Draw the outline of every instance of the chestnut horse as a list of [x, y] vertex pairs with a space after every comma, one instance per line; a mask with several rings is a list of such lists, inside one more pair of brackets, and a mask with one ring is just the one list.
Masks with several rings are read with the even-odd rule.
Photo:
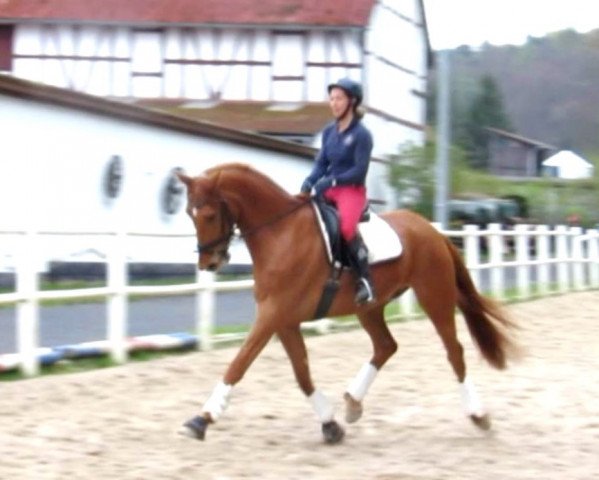
[[[314, 386], [310, 373], [306, 348], [299, 324], [312, 318], [330, 270], [314, 210], [306, 197], [290, 195], [266, 176], [246, 165], [226, 164], [210, 169], [195, 179], [180, 173], [179, 178], [187, 186], [188, 200], [187, 210], [197, 231], [200, 269], [216, 271], [228, 261], [228, 248], [235, 228], [239, 229], [253, 260], [257, 312], [254, 324], [240, 349], [198, 415], [186, 422], [180, 433], [203, 440], [208, 425], [219, 418], [227, 406], [231, 391], [274, 334], [278, 336], [291, 362], [296, 379], [320, 421], [325, 442], [334, 444], [343, 438], [344, 430], [335, 420], [332, 405], [324, 394]], [[419, 303], [432, 321], [445, 347], [448, 359], [458, 380], [466, 412], [480, 428], [489, 429], [490, 422], [471, 381], [467, 378], [462, 345], [456, 336], [455, 307], [462, 311], [471, 335], [484, 357], [493, 367], [504, 369], [513, 343], [506, 331], [512, 324], [494, 303], [477, 292], [457, 249], [424, 218], [410, 211], [399, 210], [380, 215], [402, 239], [403, 253], [399, 258], [374, 265], [371, 270], [376, 296], [375, 302], [362, 306], [354, 305], [354, 279], [348, 270], [342, 274], [339, 289], [328, 314], [332, 316], [355, 314], [372, 341], [373, 355], [361, 368], [345, 392], [346, 421], [350, 423], [359, 419], [362, 413], [362, 402], [377, 373], [398, 348], [385, 322], [384, 306], [411, 287]]]

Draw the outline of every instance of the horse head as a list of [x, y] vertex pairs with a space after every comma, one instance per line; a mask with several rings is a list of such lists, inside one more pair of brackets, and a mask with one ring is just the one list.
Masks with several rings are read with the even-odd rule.
[[228, 263], [230, 256], [228, 251], [231, 240], [233, 236], [236, 222], [226, 201], [215, 188], [214, 179], [206, 174], [195, 177], [190, 177], [182, 173], [176, 173], [179, 179], [187, 188], [187, 204], [186, 211], [193, 223], [196, 231], [199, 259], [198, 266], [201, 270], [215, 271]]

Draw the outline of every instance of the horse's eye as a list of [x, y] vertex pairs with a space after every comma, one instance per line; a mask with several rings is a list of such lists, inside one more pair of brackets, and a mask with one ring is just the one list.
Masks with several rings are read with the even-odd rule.
[[203, 218], [206, 222], [211, 223], [215, 221], [216, 217], [216, 213], [212, 212], [210, 212], [203, 215]]

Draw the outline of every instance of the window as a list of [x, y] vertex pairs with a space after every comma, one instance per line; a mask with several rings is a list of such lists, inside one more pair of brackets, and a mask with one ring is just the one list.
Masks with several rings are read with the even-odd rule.
[[137, 97], [158, 97], [162, 95], [162, 67], [163, 63], [162, 52], [162, 32], [149, 30], [135, 30], [133, 37], [132, 60], [131, 64], [133, 79], [133, 95]]
[[278, 101], [302, 101], [304, 98], [303, 92], [304, 86], [304, 68], [305, 64], [304, 51], [304, 36], [302, 33], [288, 32], [277, 32], [275, 31], [273, 35], [274, 40], [273, 45], [274, 49], [273, 56], [272, 78], [273, 84], [273, 100]]
[[13, 25], [0, 25], [0, 71], [12, 71], [12, 59], [13, 51], [12, 53], [13, 35]]

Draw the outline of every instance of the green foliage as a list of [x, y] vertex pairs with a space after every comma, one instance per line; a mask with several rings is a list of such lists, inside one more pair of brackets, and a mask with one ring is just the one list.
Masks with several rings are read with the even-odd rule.
[[526, 44], [521, 46], [499, 46], [485, 45], [478, 51], [463, 46], [451, 52], [451, 74], [453, 139], [461, 138], [469, 107], [479, 90], [478, 79], [486, 75], [492, 77], [503, 94], [505, 110], [512, 123], [511, 131], [555, 146], [561, 149], [570, 149], [586, 157], [599, 149], [599, 90], [595, 82], [599, 75], [599, 29], [583, 34], [568, 29], [540, 38], [529, 38]]
[[409, 208], [431, 219], [433, 209], [435, 181], [435, 151], [434, 144], [428, 142], [422, 147], [409, 144], [402, 147], [398, 156], [392, 158], [390, 173], [390, 182], [397, 193], [398, 204], [405, 208]]
[[[397, 193], [397, 203], [404, 208], [408, 208], [419, 213], [429, 219], [433, 217], [436, 176], [436, 147], [434, 142], [426, 142], [424, 146], [418, 146], [408, 143], [401, 148], [399, 154], [392, 158], [390, 173], [390, 183]], [[465, 165], [465, 153], [458, 147], [451, 147], [450, 152], [450, 165]], [[450, 183], [454, 184], [456, 180], [454, 171], [452, 168]]]
[[[454, 198], [465, 197], [493, 197], [497, 198], [516, 197], [524, 199], [528, 216], [524, 221], [532, 223], [553, 224], [566, 224], [569, 215], [576, 214], [580, 219], [580, 224], [585, 227], [593, 227], [599, 223], [599, 175], [596, 171], [596, 178], [581, 180], [563, 180], [552, 178], [539, 178], [515, 180], [498, 177], [469, 166], [464, 151], [459, 147], [453, 146], [450, 151], [450, 196]], [[405, 145], [393, 159], [390, 171], [390, 182], [396, 192], [399, 206], [414, 210], [428, 218], [432, 218], [435, 192], [435, 169], [436, 149], [434, 143], [428, 142], [423, 146]], [[594, 157], [588, 157], [599, 166], [599, 153]]]
[[526, 201], [528, 216], [524, 221], [531, 223], [550, 224], [566, 224], [570, 215], [577, 215], [580, 219], [580, 224], [588, 228], [593, 227], [599, 223], [599, 205], [597, 201], [599, 194], [599, 183], [597, 179], [573, 180], [564, 180], [552, 178], [542, 178], [524, 179], [516, 181], [512, 179], [508, 180], [462, 166], [456, 165], [453, 169], [452, 196], [480, 195], [494, 197], [520, 197]]
[[488, 167], [489, 150], [488, 152], [489, 134], [485, 127], [493, 127], [509, 131], [511, 127], [509, 119], [504, 111], [503, 98], [495, 80], [490, 75], [484, 75], [480, 80], [479, 91], [472, 101], [467, 111], [461, 135], [455, 140], [469, 153], [470, 163], [473, 167], [484, 168]]
[[[524, 198], [528, 205], [529, 220], [541, 223], [564, 224], [570, 214], [578, 215], [583, 226], [595, 226], [599, 220], [599, 96], [596, 80], [599, 76], [599, 29], [583, 34], [567, 29], [541, 38], [530, 38], [523, 46], [494, 46], [487, 44], [477, 50], [462, 46], [452, 51], [450, 56], [451, 98], [451, 141], [455, 144], [450, 154], [451, 187], [450, 196], [488, 196], [497, 197], [514, 196]], [[595, 179], [583, 180], [536, 179], [504, 180], [471, 167], [486, 167], [486, 140], [480, 126], [494, 126], [564, 149], [574, 150], [596, 165]], [[404, 164], [404, 156], [409, 153], [402, 150], [396, 161], [394, 182], [401, 203], [429, 215], [434, 195], [434, 144], [423, 150], [422, 171], [413, 173]], [[427, 116], [429, 125], [436, 125], [436, 78], [432, 71]], [[403, 189], [420, 185], [421, 197], [416, 197]]]

